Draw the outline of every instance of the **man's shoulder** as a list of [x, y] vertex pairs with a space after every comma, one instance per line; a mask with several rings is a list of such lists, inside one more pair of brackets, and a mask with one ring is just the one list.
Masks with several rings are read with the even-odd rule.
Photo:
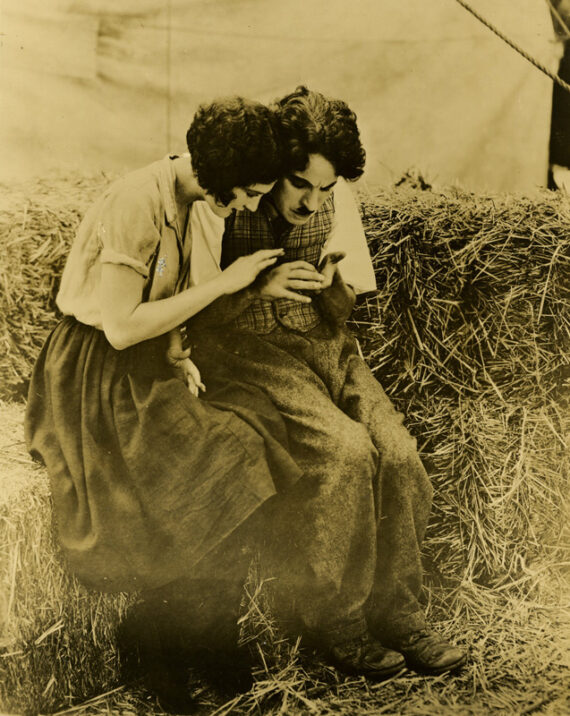
[[339, 177], [332, 194], [333, 194], [335, 210], [341, 209], [348, 205], [352, 206], [357, 205], [357, 199], [354, 192], [352, 183], [341, 177]]

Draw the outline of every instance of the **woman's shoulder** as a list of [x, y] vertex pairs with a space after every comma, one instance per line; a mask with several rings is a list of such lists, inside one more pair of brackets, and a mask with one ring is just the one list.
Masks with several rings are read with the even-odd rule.
[[160, 160], [149, 165], [132, 171], [117, 179], [109, 185], [102, 198], [106, 204], [122, 205], [126, 208], [131, 205], [137, 208], [161, 206], [164, 202], [164, 193], [169, 187], [168, 167], [164, 167], [164, 160]]
[[86, 213], [78, 230], [75, 242], [86, 246], [94, 241], [99, 248], [104, 242], [103, 237], [119, 237], [122, 242], [127, 240], [153, 244], [164, 220], [168, 198], [163, 187], [165, 179], [161, 177], [165, 170], [160, 161], [128, 173], [112, 182]]

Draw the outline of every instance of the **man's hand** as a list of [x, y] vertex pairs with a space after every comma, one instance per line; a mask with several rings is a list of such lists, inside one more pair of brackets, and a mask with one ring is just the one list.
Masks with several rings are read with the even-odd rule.
[[311, 298], [295, 291], [318, 291], [322, 289], [324, 278], [312, 264], [301, 260], [281, 264], [260, 277], [256, 283], [256, 287], [261, 298], [272, 300], [280, 298], [286, 298], [305, 303], [311, 302]]
[[175, 346], [171, 346], [167, 352], [167, 359], [172, 368], [174, 375], [185, 383], [190, 391], [194, 396], [198, 397], [200, 390], [205, 391], [207, 387], [202, 383], [199, 371], [195, 364], [190, 359], [190, 348], [183, 350]]
[[276, 249], [260, 250], [252, 254], [240, 257], [228, 266], [221, 274], [220, 278], [223, 283], [223, 289], [225, 294], [229, 294], [234, 293], [248, 286], [256, 279], [260, 272], [266, 269], [275, 263], [278, 257], [284, 253], [283, 248]]

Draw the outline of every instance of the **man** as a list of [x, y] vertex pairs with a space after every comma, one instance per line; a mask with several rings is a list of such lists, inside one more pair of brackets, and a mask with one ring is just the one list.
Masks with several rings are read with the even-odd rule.
[[355, 180], [363, 173], [365, 155], [354, 115], [346, 104], [301, 87], [280, 101], [276, 109], [282, 129], [286, 161], [284, 176], [255, 212], [237, 212], [227, 221], [222, 250], [222, 267], [241, 256], [263, 248], [283, 247], [284, 259], [241, 293], [221, 298], [188, 323], [194, 358], [207, 385], [206, 400], [240, 403], [249, 387], [263, 390], [282, 415], [287, 428], [290, 453], [304, 473], [301, 479], [272, 499], [267, 507], [262, 551], [276, 580], [277, 602], [287, 605], [297, 628], [323, 650], [341, 671], [382, 679], [397, 673], [405, 666], [420, 672], [437, 674], [457, 668], [465, 662], [465, 653], [426, 628], [424, 612], [418, 601], [422, 583], [420, 549], [431, 504], [432, 488], [417, 453], [415, 441], [361, 357], [355, 340], [344, 324], [355, 301], [355, 290], [343, 279], [338, 263], [343, 256], [353, 284], [359, 291], [375, 289], [371, 264], [360, 223], [343, 179]]

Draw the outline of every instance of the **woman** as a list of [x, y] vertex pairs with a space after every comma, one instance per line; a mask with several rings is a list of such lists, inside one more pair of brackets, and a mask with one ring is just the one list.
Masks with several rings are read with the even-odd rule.
[[[264, 250], [239, 259], [221, 273], [218, 269], [197, 285], [192, 257], [195, 248], [208, 246], [200, 232], [224, 229], [222, 219], [236, 209], [255, 210], [261, 196], [272, 188], [280, 169], [279, 144], [271, 113], [264, 105], [234, 97], [200, 107], [186, 135], [190, 157], [168, 157], [115, 182], [87, 213], [79, 229], [66, 264], [57, 301], [64, 316], [46, 342], [32, 375], [26, 419], [26, 437], [29, 450], [46, 463], [50, 478], [59, 540], [72, 572], [86, 585], [107, 591], [153, 589], [183, 577], [277, 491], [275, 485], [296, 481], [300, 472], [288, 454], [285, 429], [262, 393], [252, 395], [252, 410], [242, 409], [239, 418], [227, 402], [202, 403], [196, 396], [201, 382], [179, 340], [175, 328], [215, 299], [248, 286], [259, 273], [276, 262], [281, 250]], [[171, 337], [168, 353], [176, 370], [166, 361], [169, 332]]]

